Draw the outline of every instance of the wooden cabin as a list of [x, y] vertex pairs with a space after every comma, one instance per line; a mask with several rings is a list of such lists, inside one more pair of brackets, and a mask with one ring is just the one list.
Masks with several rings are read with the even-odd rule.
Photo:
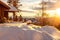
[[7, 19], [8, 17], [8, 12], [4, 11], [6, 10], [9, 10], [10, 8], [8, 5], [1, 1], [0, 2], [0, 18], [6, 17]]
[[13, 13], [13, 19], [14, 21], [16, 16], [16, 12], [18, 12], [18, 11], [12, 4], [8, 6], [10, 7], [10, 9], [5, 11], [5, 12], [12, 13]]
[[13, 13], [13, 17], [15, 17], [15, 12], [19, 11], [15, 8], [15, 7], [11, 5], [7, 5], [7, 4], [1, 1], [0, 2], [0, 18], [6, 17], [8, 20], [8, 13], [11, 12]]

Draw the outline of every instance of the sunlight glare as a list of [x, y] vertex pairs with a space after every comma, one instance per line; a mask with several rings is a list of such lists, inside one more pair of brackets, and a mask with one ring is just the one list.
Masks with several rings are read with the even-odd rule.
[[60, 15], [60, 8], [56, 9], [56, 13], [59, 17]]
[[55, 12], [54, 10], [47, 10], [46, 12], [48, 13], [49, 17], [53, 17]]

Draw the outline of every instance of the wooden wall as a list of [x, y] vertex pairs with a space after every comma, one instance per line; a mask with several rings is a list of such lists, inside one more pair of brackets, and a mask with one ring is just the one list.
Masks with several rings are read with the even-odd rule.
[[8, 12], [5, 12], [5, 10], [9, 10], [7, 8], [2, 5], [0, 5], [0, 17], [2, 18], [3, 17], [7, 17], [8, 19]]

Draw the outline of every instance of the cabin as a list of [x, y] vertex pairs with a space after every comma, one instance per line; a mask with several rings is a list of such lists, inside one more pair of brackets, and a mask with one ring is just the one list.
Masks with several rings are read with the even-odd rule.
[[8, 6], [11, 8], [9, 10], [5, 10], [5, 12], [7, 12], [11, 14], [12, 12], [13, 16], [12, 14], [13, 17], [13, 20], [15, 20], [16, 14], [17, 11], [18, 13], [18, 9], [16, 9], [12, 4]]
[[0, 18], [7, 17], [8, 19], [8, 12], [5, 12], [5, 10], [9, 10], [10, 8], [8, 5], [1, 1], [0, 2]]
[[0, 18], [6, 17], [8, 20], [8, 13], [11, 12], [13, 13], [13, 18], [15, 16], [15, 12], [19, 12], [18, 11], [14, 6], [10, 5], [8, 5], [0, 0]]

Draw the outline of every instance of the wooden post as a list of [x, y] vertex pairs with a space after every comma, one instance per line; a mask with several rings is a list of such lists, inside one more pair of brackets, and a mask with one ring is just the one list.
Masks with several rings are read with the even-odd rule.
[[13, 21], [15, 21], [15, 12], [13, 12]]

